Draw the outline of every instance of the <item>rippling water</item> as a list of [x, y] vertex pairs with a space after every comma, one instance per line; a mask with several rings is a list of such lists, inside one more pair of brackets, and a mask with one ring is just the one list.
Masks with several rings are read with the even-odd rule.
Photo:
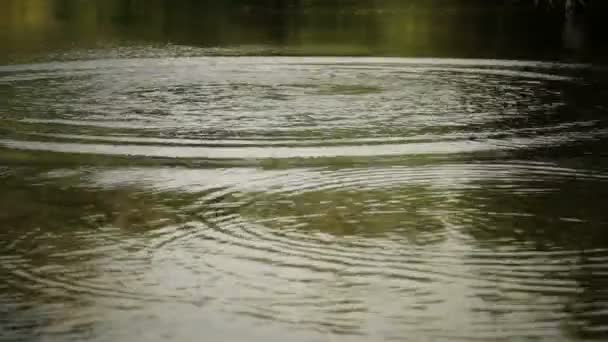
[[537, 339], [549, 341], [608, 338], [608, 218], [604, 201], [608, 196], [608, 172], [605, 149], [608, 130], [605, 70], [587, 65], [486, 60], [257, 57], [194, 57], [109, 59], [0, 67], [0, 208], [0, 335], [16, 341], [41, 337], [52, 340], [132, 340], [133, 336], [170, 340], [237, 339], [324, 341], [345, 340], [466, 340]]

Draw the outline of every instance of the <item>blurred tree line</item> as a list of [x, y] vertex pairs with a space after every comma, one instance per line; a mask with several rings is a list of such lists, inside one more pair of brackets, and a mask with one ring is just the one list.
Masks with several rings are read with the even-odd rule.
[[264, 45], [284, 47], [283, 54], [329, 54], [472, 57], [528, 57], [532, 51], [534, 56], [550, 58], [563, 48], [574, 49], [592, 55], [605, 50], [607, 44], [603, 34], [604, 13], [608, 13], [608, 0], [587, 0], [584, 6], [577, 0], [569, 13], [564, 10], [564, 0], [332, 0], [24, 0], [2, 0], [0, 4], [0, 48], [12, 53], [69, 47], [93, 47], [103, 44], [121, 44], [125, 42], [167, 43], [200, 46]]

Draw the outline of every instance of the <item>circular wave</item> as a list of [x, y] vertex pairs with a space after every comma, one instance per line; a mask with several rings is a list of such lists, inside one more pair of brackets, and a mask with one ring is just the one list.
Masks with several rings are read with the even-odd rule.
[[338, 58], [270, 58], [258, 57], [208, 58], [134, 59], [56, 63], [0, 67], [0, 82], [7, 101], [0, 106], [0, 129], [6, 132], [0, 142], [6, 148], [44, 151], [129, 156], [218, 159], [248, 159], [395, 156], [417, 154], [458, 154], [485, 151], [509, 151], [567, 144], [603, 138], [608, 133], [603, 116], [565, 118], [563, 113], [570, 110], [567, 95], [583, 86], [577, 76], [586, 66], [497, 61], [410, 59]]
[[[254, 168], [202, 169], [164, 168], [102, 169], [83, 170], [79, 175], [54, 171], [38, 178], [60, 183], [73, 176], [85, 188], [69, 196], [63, 189], [52, 203], [58, 207], [76, 201], [76, 207], [89, 212], [76, 214], [69, 239], [49, 223], [35, 230], [31, 221], [23, 223], [27, 230], [16, 230], [2, 242], [3, 269], [9, 284], [64, 297], [91, 298], [106, 306], [140, 307], [156, 303], [178, 303], [335, 334], [369, 336], [377, 326], [374, 316], [392, 331], [418, 331], [420, 320], [446, 322], [464, 308], [453, 293], [471, 293], [465, 300], [477, 314], [458, 328], [466, 336], [491, 335], [495, 315], [508, 316], [511, 334], [541, 337], [552, 331], [551, 327], [570, 319], [585, 320], [588, 316], [605, 317], [602, 301], [592, 304], [580, 299], [581, 289], [589, 287], [599, 292], [608, 270], [608, 251], [600, 238], [605, 224], [602, 213], [565, 207], [558, 218], [536, 209], [537, 200], [549, 201], [571, 186], [582, 190], [570, 194], [574, 200], [583, 198], [588, 185], [595, 186], [608, 182], [608, 175], [544, 163], [508, 162], [353, 168], [293, 168], [286, 170], [265, 170]], [[576, 232], [588, 238], [575, 241], [567, 237]], [[535, 225], [550, 230], [536, 236]], [[87, 197], [88, 188], [95, 189], [96, 197]], [[594, 275], [593, 284], [585, 284], [588, 274]], [[601, 324], [590, 321], [589, 325], [602, 328]], [[98, 196], [109, 200], [97, 203]], [[584, 312], [581, 316], [568, 310]]]
[[[608, 221], [599, 200], [607, 195], [608, 174], [582, 157], [593, 152], [608, 131], [603, 107], [584, 95], [591, 85], [578, 77], [588, 66], [496, 61], [330, 58], [242, 58], [109, 59], [105, 60], [0, 67], [0, 145], [5, 148], [2, 159], [22, 161], [19, 150], [117, 156], [206, 159], [199, 168], [139, 166], [130, 168], [92, 166], [35, 172], [0, 167], [5, 192], [0, 193], [0, 224], [9, 228], [0, 231], [0, 289], [40, 296], [43, 303], [59, 299], [94, 301], [99, 308], [144, 309], [154, 305], [182, 305], [234, 317], [246, 317], [329, 334], [390, 339], [412, 332], [440, 338], [564, 337], [563, 326], [591, 335], [606, 332], [608, 252], [604, 231]], [[251, 159], [315, 158], [317, 167], [303, 164], [249, 164]], [[407, 156], [395, 163], [377, 162], [381, 156]], [[207, 163], [207, 159], [240, 160], [243, 164]], [[335, 161], [343, 157], [362, 157], [363, 164]], [[560, 147], [559, 160], [550, 162], [550, 149]], [[494, 158], [474, 158], [477, 152], [497, 153]], [[430, 153], [440, 157], [416, 158]]]

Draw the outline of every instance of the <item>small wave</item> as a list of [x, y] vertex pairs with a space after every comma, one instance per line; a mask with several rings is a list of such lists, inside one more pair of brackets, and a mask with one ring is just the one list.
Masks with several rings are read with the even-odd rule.
[[[0, 195], [0, 224], [10, 228], [0, 231], [0, 270], [7, 284], [0, 286], [20, 294], [38, 293], [42, 303], [49, 298], [95, 302], [98, 307], [139, 308], [160, 305], [203, 307], [224, 314], [355, 337], [379, 335], [378, 327], [386, 327], [381, 340], [428, 328], [433, 336], [456, 338], [504, 336], [496, 327], [532, 338], [563, 337], [562, 326], [570, 324], [601, 332], [605, 330], [608, 254], [603, 237], [607, 221], [599, 200], [605, 195], [608, 175], [601, 166], [582, 163], [578, 151], [587, 153], [607, 136], [602, 112], [571, 100], [580, 91], [577, 73], [590, 66], [478, 60], [307, 58], [243, 58], [118, 59], [0, 67], [0, 82], [15, 94], [0, 106], [0, 144], [7, 152], [0, 159], [21, 162], [20, 150], [48, 152], [51, 160], [61, 166], [59, 154], [140, 156], [127, 167], [44, 168], [39, 172], [0, 168], [0, 175], [8, 186]], [[139, 161], [156, 158], [203, 159], [198, 168], [146, 166]], [[548, 158], [551, 148], [573, 149], [559, 158]], [[318, 163], [280, 163], [298, 157]], [[399, 162], [378, 162], [381, 156], [399, 157]], [[575, 121], [568, 114], [575, 109], [583, 113]], [[236, 167], [225, 160], [245, 161]]]
[[[485, 151], [515, 151], [604, 139], [603, 118], [590, 118], [578, 124], [558, 120], [560, 108], [567, 108], [561, 89], [577, 83], [576, 72], [591, 66], [548, 63], [479, 60], [259, 57], [227, 58], [202, 57], [198, 58], [142, 59], [117, 59], [8, 66], [0, 67], [0, 80], [15, 94], [0, 110], [0, 127], [10, 133], [1, 143], [7, 148], [70, 153], [185, 158], [243, 159], [394, 156], [414, 154], [464, 154]], [[497, 126], [505, 138], [495, 139]]]

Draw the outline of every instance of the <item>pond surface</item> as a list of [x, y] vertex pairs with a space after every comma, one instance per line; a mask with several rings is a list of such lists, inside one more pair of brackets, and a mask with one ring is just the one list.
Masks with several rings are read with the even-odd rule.
[[[299, 43], [252, 38], [257, 44], [240, 45], [222, 35], [212, 48], [187, 39], [209, 29], [189, 23], [164, 25], [160, 35], [137, 32], [137, 20], [103, 22], [103, 13], [118, 13], [115, 7], [92, 7], [101, 23], [92, 31], [61, 31], [85, 16], [64, 14], [82, 2], [24, 1], [25, 10], [8, 0], [11, 21], [0, 40], [8, 53], [0, 67], [0, 340], [37, 341], [223, 340], [227, 341], [538, 340], [548, 341], [605, 340], [608, 336], [608, 152], [608, 69], [590, 62], [531, 62], [545, 47], [530, 51], [529, 59], [458, 59], [469, 52], [431, 39], [440, 58], [414, 58], [402, 50], [392, 53], [359, 40], [354, 45], [394, 57], [305, 57], [324, 53]], [[302, 33], [336, 56], [341, 54], [319, 32], [357, 36], [356, 26], [316, 25], [318, 36]], [[31, 28], [17, 44], [14, 37], [20, 24]], [[126, 13], [139, 13], [138, 2], [107, 2], [111, 4], [130, 3]], [[189, 11], [165, 6], [165, 16]], [[187, 33], [175, 45], [175, 25]], [[48, 46], [38, 46], [43, 34], [48, 34]], [[490, 38], [479, 32], [479, 43], [481, 47]], [[452, 17], [480, 10], [460, 9]]]

